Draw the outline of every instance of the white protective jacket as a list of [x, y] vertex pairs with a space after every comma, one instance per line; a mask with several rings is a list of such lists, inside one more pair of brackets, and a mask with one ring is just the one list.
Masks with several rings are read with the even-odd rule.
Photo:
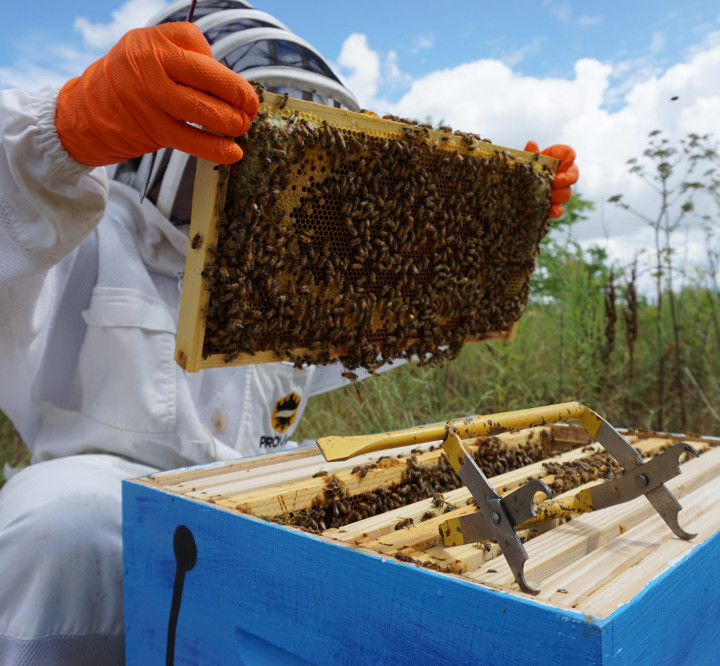
[[187, 236], [169, 223], [148, 200], [140, 205], [137, 191], [107, 179], [104, 168], [90, 169], [75, 162], [62, 147], [54, 126], [56, 92], [47, 90], [34, 99], [19, 91], [0, 92], [0, 409], [10, 416], [37, 463], [16, 474], [0, 491], [0, 558], [5, 572], [0, 578], [0, 664], [113, 665], [123, 663], [121, 480], [154, 471], [277, 450], [286, 447], [310, 396], [345, 383], [338, 366], [312, 367], [298, 372], [288, 363], [220, 368], [187, 375], [174, 361], [175, 334]]
[[175, 364], [173, 355], [187, 236], [169, 223], [148, 200], [140, 204], [138, 192], [118, 182], [107, 182], [104, 168], [86, 168], [72, 159], [61, 145], [54, 126], [56, 91], [44, 90], [36, 99], [16, 90], [0, 92], [0, 382], [0, 408], [11, 418], [36, 462], [81, 453], [111, 453], [152, 467], [165, 469], [283, 449], [294, 431], [310, 396], [346, 383], [338, 366], [312, 367], [298, 372], [288, 363], [222, 368], [188, 374]]

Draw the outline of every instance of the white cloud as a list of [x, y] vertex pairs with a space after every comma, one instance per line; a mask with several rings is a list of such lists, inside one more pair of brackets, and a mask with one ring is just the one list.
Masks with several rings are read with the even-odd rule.
[[409, 85], [412, 80], [411, 76], [401, 71], [399, 64], [399, 58], [397, 52], [392, 49], [388, 54], [387, 58], [383, 64], [383, 75], [385, 80], [392, 87], [403, 87]]
[[413, 39], [413, 43], [410, 51], [412, 54], [416, 54], [423, 50], [431, 49], [434, 45], [434, 35], [431, 33], [423, 33], [425, 34], [418, 35]]
[[560, 2], [556, 0], [543, 0], [543, 6], [547, 7], [551, 14], [560, 21], [565, 23], [570, 20], [572, 13], [572, 8], [568, 2]]
[[373, 100], [377, 94], [381, 74], [381, 64], [379, 55], [369, 47], [366, 35], [358, 33], [353, 33], [343, 42], [338, 59], [338, 63], [342, 69], [347, 86], [355, 95], [361, 105], [365, 107], [365, 100]]
[[67, 75], [55, 69], [46, 68], [24, 60], [16, 61], [11, 67], [0, 67], [0, 87], [5, 88], [15, 88], [24, 90], [29, 93], [34, 93], [46, 86], [50, 86], [57, 87], [61, 85], [68, 79]]
[[666, 43], [666, 39], [664, 34], [659, 31], [655, 31], [652, 36], [650, 45], [648, 50], [652, 53], [657, 53], [661, 51], [665, 48]]
[[518, 64], [530, 56], [538, 54], [541, 50], [542, 44], [545, 40], [546, 37], [538, 36], [529, 43], [518, 49], [501, 57], [501, 61], [508, 66], [512, 67]]
[[27, 50], [10, 66], [0, 67], [0, 87], [7, 88], [18, 88], [30, 93], [34, 93], [46, 86], [59, 86], [69, 79], [80, 74], [98, 55], [63, 45], [44, 45], [41, 49]]
[[595, 16], [583, 15], [578, 17], [577, 22], [581, 27], [588, 27], [600, 24], [605, 20], [602, 16]]
[[605, 94], [605, 105], [616, 110], [624, 105], [627, 94], [637, 85], [653, 77], [661, 76], [664, 68], [655, 55], [647, 54], [613, 63], [610, 79], [610, 85]]
[[[720, 30], [713, 31], [712, 29], [704, 33], [701, 43], [700, 43], [689, 48], [687, 54], [688, 59], [699, 53], [712, 49], [720, 45]], [[720, 23], [720, 18], [718, 20]]]
[[75, 30], [80, 32], [86, 45], [96, 49], [107, 49], [116, 43], [124, 33], [131, 29], [145, 25], [149, 18], [166, 4], [163, 0], [127, 0], [120, 8], [112, 12], [112, 21], [105, 23], [91, 23], [86, 17], [77, 17], [74, 23]]
[[366, 34], [354, 33], [344, 40], [337, 62], [340, 71], [346, 84], [359, 101], [361, 106], [368, 108], [375, 108], [379, 90], [387, 92], [408, 86], [412, 82], [412, 78], [400, 69], [398, 52], [392, 50], [383, 58], [369, 46]]

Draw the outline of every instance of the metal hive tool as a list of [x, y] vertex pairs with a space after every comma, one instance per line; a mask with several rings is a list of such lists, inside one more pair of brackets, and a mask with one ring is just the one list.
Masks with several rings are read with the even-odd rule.
[[526, 302], [538, 244], [546, 232], [550, 185], [557, 162], [543, 156], [497, 147], [472, 135], [328, 107], [266, 93], [251, 131], [239, 140], [246, 156], [230, 168], [199, 162], [175, 358], [187, 370], [285, 359], [300, 365], [342, 360], [348, 370], [363, 367], [371, 369], [392, 358], [415, 356], [432, 363], [455, 356], [466, 341], [511, 339]]

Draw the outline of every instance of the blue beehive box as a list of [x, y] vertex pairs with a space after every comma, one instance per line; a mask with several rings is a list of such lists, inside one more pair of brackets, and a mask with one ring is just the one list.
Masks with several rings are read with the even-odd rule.
[[[336, 529], [317, 535], [241, 513], [259, 497], [277, 495], [284, 504], [305, 484], [314, 487], [325, 479], [312, 475], [320, 469], [335, 473], [344, 463], [325, 464], [317, 451], [301, 449], [292, 452], [180, 470], [125, 482], [123, 495], [126, 643], [127, 664], [354, 664], [617, 664], [720, 664], [720, 515], [716, 499], [720, 494], [720, 448], [682, 466], [685, 471], [668, 486], [682, 502], [681, 525], [699, 534], [692, 542], [677, 540], [642, 498], [618, 507], [579, 517], [528, 542], [527, 576], [543, 589], [539, 598], [522, 593], [510, 579], [502, 557], [480, 563], [474, 571], [456, 567], [460, 573], [447, 573], [416, 565], [418, 554], [399, 562], [388, 543], [411, 535], [411, 530], [392, 530], [376, 542], [388, 546], [388, 552], [377, 552], [364, 541], [344, 541]], [[372, 483], [372, 472], [357, 483]]]

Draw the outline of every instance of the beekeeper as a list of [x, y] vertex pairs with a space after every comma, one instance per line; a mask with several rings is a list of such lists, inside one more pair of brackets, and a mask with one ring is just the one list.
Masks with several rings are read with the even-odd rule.
[[[35, 98], [16, 90], [0, 92], [0, 405], [32, 452], [33, 465], [13, 475], [0, 493], [0, 664], [122, 664], [123, 634], [120, 480], [154, 471], [286, 449], [310, 396], [342, 385], [341, 368], [313, 367], [300, 371], [285, 363], [221, 368], [188, 375], [172, 360], [185, 253], [194, 156], [228, 164], [242, 158], [242, 151], [230, 138], [246, 132], [258, 109], [258, 99], [246, 79], [260, 79], [268, 89], [357, 111], [357, 103], [317, 51], [276, 19], [241, 2], [198, 0], [194, 24], [185, 22], [188, 0], [178, 0], [152, 19], [151, 27], [128, 32], [108, 54], [59, 90], [42, 90]], [[147, 186], [148, 197], [140, 201], [151, 153], [160, 150]], [[553, 194], [557, 202], [569, 196], [569, 182]], [[572, 158], [563, 169], [573, 171]]]
[[[44, 90], [35, 99], [19, 91], [0, 92], [0, 408], [10, 417], [33, 456], [33, 465], [12, 477], [0, 493], [0, 662], [5, 663], [122, 664], [123, 646], [120, 480], [158, 470], [285, 449], [311, 396], [345, 382], [334, 366], [298, 371], [286, 363], [216, 369], [189, 375], [172, 360], [187, 237], [189, 197], [183, 184], [191, 181], [194, 162], [187, 154], [227, 164], [242, 158], [241, 149], [229, 138], [246, 132], [259, 106], [254, 90], [236, 70], [294, 96], [357, 110], [357, 102], [318, 53], [271, 16], [241, 4], [198, 2], [195, 25], [183, 22], [188, 2], [174, 3], [151, 22], [163, 24], [129, 33], [103, 58], [58, 90]], [[168, 146], [178, 149], [159, 153], [148, 197], [140, 203], [147, 161], [137, 157]]]

